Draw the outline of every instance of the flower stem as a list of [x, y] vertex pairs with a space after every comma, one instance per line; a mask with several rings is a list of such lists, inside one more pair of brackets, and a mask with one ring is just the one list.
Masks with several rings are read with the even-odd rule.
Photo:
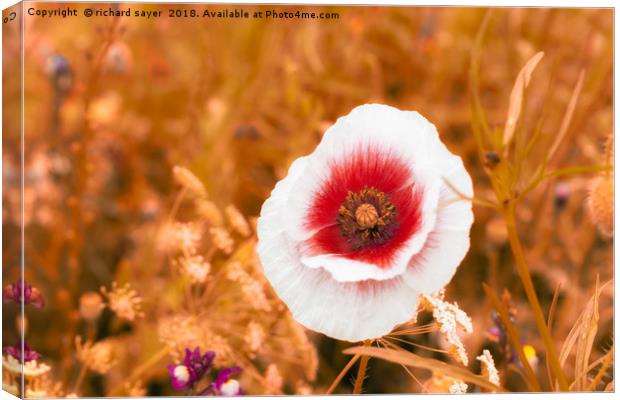
[[325, 394], [328, 395], [332, 394], [344, 376], [354, 364], [360, 357], [359, 355], [354, 355], [349, 362], [342, 370], [335, 379]]
[[[353, 394], [361, 394], [363, 386], [364, 381], [366, 376], [366, 372], [369, 356], [362, 356], [360, 362], [356, 379], [354, 387]], [[368, 340], [364, 342], [364, 347], [370, 347], [372, 341]]]
[[74, 390], [72, 391], [76, 394], [79, 394], [79, 390], [85, 377], [87, 372], [87, 368], [86, 364], [83, 364], [80, 370], [79, 375], [74, 386]]
[[537, 327], [545, 345], [546, 355], [557, 379], [561, 391], [568, 391], [568, 386], [567, 381], [562, 369], [555, 347], [538, 299], [525, 258], [522, 247], [516, 227], [514, 201], [504, 209], [504, 217], [508, 233], [510, 245], [515, 258], [518, 273], [536, 322]]

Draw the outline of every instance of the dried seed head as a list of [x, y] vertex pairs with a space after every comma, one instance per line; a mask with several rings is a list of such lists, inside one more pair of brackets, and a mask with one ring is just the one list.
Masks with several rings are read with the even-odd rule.
[[94, 371], [101, 374], [105, 374], [115, 365], [117, 361], [115, 358], [114, 347], [111, 341], [105, 340], [95, 343], [88, 341], [83, 344], [81, 337], [77, 336], [75, 341], [76, 345], [77, 357], [85, 366]]
[[185, 353], [185, 349], [197, 346], [201, 348], [205, 348], [204, 336], [198, 321], [193, 316], [179, 315], [174, 315], [170, 317], [164, 317], [158, 321], [157, 333], [160, 341], [167, 346], [174, 362], [177, 363], [183, 359]]
[[192, 195], [199, 198], [206, 198], [207, 194], [206, 190], [203, 184], [191, 171], [186, 168], [178, 166], [174, 166], [173, 171], [174, 179], [184, 188]]
[[201, 233], [200, 228], [197, 224], [193, 223], [175, 223], [173, 231], [174, 239], [177, 242], [178, 246], [183, 253], [191, 254], [195, 254], [199, 243], [201, 238]]
[[214, 362], [214, 366], [219, 367], [227, 366], [232, 362], [233, 352], [227, 340], [223, 337], [214, 332], [211, 326], [212, 322], [204, 318], [198, 318], [192, 315], [182, 314], [161, 318], [158, 323], [157, 332], [160, 341], [166, 345], [175, 364], [180, 364], [185, 356], [186, 349], [191, 349], [197, 347], [215, 352], [217, 355]]
[[267, 369], [265, 374], [266, 388], [266, 393], [271, 394], [280, 393], [282, 389], [283, 382], [283, 378], [278, 368], [275, 364], [270, 364]]
[[142, 299], [135, 290], [131, 289], [130, 283], [127, 283], [121, 287], [116, 282], [112, 282], [112, 291], [108, 291], [105, 287], [101, 287], [101, 292], [108, 300], [109, 306], [116, 314], [120, 318], [132, 321], [145, 315], [141, 307]]
[[205, 283], [208, 277], [211, 267], [210, 263], [205, 260], [202, 256], [197, 255], [191, 256], [183, 257], [178, 261], [181, 271], [192, 283], [200, 284]]
[[475, 359], [480, 361], [482, 365], [482, 370], [483, 374], [488, 381], [495, 385], [500, 386], [500, 380], [498, 371], [495, 366], [494, 360], [490, 352], [486, 349], [484, 349], [482, 354]]
[[250, 236], [251, 232], [250, 228], [246, 220], [240, 211], [233, 205], [226, 206], [225, 212], [226, 216], [231, 227], [238, 233], [245, 237]]
[[588, 203], [590, 215], [593, 221], [597, 226], [602, 234], [608, 237], [613, 237], [614, 213], [614, 190], [613, 173], [608, 176], [602, 176], [597, 178], [592, 182], [588, 199]]
[[243, 294], [247, 300], [249, 305], [256, 310], [261, 310], [269, 313], [272, 309], [271, 303], [265, 292], [263, 286], [260, 281], [256, 279], [244, 270], [243, 266], [238, 262], [232, 262], [228, 267], [227, 278], [232, 281], [239, 283]]
[[217, 227], [209, 228], [209, 231], [212, 236], [213, 242], [215, 246], [226, 254], [231, 254], [233, 250], [234, 245], [234, 241], [231, 237], [229, 233], [226, 229]]
[[198, 215], [209, 223], [213, 226], [221, 226], [223, 223], [223, 217], [221, 212], [217, 206], [212, 202], [203, 199], [198, 201], [196, 208]]
[[434, 393], [439, 394], [441, 393], [462, 394], [466, 393], [467, 385], [462, 381], [455, 378], [451, 376], [435, 372], [434, 371], [432, 375], [422, 386], [422, 393]]
[[468, 363], [468, 356], [465, 348], [458, 334], [458, 330], [461, 329], [468, 333], [474, 332], [471, 320], [467, 314], [459, 308], [456, 303], [451, 304], [444, 301], [444, 290], [432, 295], [421, 295], [421, 304], [424, 309], [432, 311], [433, 317], [438, 324], [442, 335], [450, 345], [450, 354], [458, 361], [467, 367]]
[[449, 386], [449, 393], [452, 394], [466, 394], [467, 392], [468, 385], [461, 380], [455, 380], [453, 384]]
[[258, 322], [251, 321], [248, 326], [248, 330], [245, 336], [245, 341], [253, 358], [263, 345], [266, 338], [266, 335], [264, 330]]

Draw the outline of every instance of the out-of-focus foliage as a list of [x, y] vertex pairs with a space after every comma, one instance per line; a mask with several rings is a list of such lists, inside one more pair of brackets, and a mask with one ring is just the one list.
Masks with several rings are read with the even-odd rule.
[[[174, 395], [166, 366], [182, 362], [184, 348], [216, 351], [215, 367], [241, 366], [240, 383], [247, 394], [324, 393], [348, 361], [345, 344], [308, 332], [296, 323], [265, 281], [255, 254], [255, 219], [265, 198], [294, 159], [310, 152], [330, 124], [359, 104], [377, 102], [418, 111], [436, 125], [449, 150], [461, 156], [473, 180], [477, 200], [494, 198], [471, 128], [469, 65], [475, 38], [486, 11], [476, 8], [372, 7], [308, 7], [303, 10], [338, 12], [338, 20], [218, 20], [167, 18], [167, 6], [131, 5], [131, 9], [164, 10], [162, 18], [25, 19], [25, 54], [24, 207], [26, 280], [40, 290], [47, 302], [44, 309], [28, 309], [26, 340], [52, 370], [39, 384], [37, 395]], [[553, 168], [609, 164], [613, 157], [613, 13], [602, 9], [496, 9], [481, 50], [478, 90], [490, 127], [501, 133], [506, 123], [513, 86], [522, 67], [539, 51], [545, 52], [524, 90], [513, 141], [539, 129], [540, 139], [519, 168], [529, 177], [548, 153], [561, 129], [573, 91], [583, 69], [582, 87], [564, 137], [549, 164]], [[566, 373], [580, 390], [609, 390], [613, 339], [612, 285], [603, 285], [614, 277], [609, 224], [599, 229], [614, 188], [608, 174], [585, 173], [548, 178], [525, 195], [516, 212], [518, 231], [545, 317], [555, 303], [552, 333]], [[365, 393], [428, 392], [462, 390], [461, 380], [479, 379], [483, 349], [490, 349], [504, 390], [529, 390], [516, 358], [492, 304], [481, 288], [484, 281], [502, 297], [522, 342], [530, 347], [528, 360], [542, 390], [550, 390], [543, 345], [517, 274], [504, 223], [496, 210], [476, 205], [470, 251], [446, 291], [470, 317], [474, 331], [460, 338], [469, 354], [469, 365], [441, 374], [437, 362], [450, 362], [451, 343], [435, 328], [413, 330], [383, 344], [394, 352], [372, 360]], [[4, 115], [3, 264], [19, 265], [20, 197], [19, 182], [19, 119]], [[14, 344], [17, 309], [4, 308], [5, 346]], [[4, 47], [4, 70], [20, 70], [19, 48]], [[16, 87], [5, 86], [4, 109], [19, 109]], [[565, 345], [581, 326], [590, 326], [588, 341]], [[353, 368], [335, 389], [335, 393], [350, 393]], [[419, 315], [418, 326], [435, 326], [429, 313]], [[175, 9], [205, 8], [198, 5], [174, 5]], [[4, 272], [5, 285], [19, 278]], [[492, 164], [504, 154], [494, 154], [485, 161]], [[597, 358], [597, 367], [579, 376]], [[276, 7], [294, 11], [303, 7]]]

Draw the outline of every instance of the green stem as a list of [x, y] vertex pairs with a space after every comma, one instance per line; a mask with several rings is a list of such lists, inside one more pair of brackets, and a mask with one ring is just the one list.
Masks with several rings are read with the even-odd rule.
[[568, 391], [568, 383], [561, 367], [557, 353], [537, 296], [525, 258], [516, 227], [514, 201], [504, 209], [504, 217], [508, 233], [510, 245], [515, 258], [518, 273], [535, 319], [538, 330], [544, 342], [547, 357], [558, 381], [561, 391]]

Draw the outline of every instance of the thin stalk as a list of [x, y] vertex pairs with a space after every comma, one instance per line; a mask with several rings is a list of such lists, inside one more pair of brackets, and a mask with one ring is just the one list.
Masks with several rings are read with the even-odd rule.
[[413, 342], [403, 339], [397, 337], [393, 337], [389, 335], [387, 335], [383, 338], [385, 338], [387, 343], [389, 343], [387, 339], [392, 340], [407, 344], [416, 347], [426, 350], [430, 352], [435, 352], [444, 354], [448, 354], [449, 352], [448, 350], [438, 349], [427, 346], [426, 346]]
[[[555, 312], [559, 295], [559, 293], [561, 286], [560, 282], [556, 287], [551, 305], [548, 316], [547, 323], [548, 328], [551, 332], [552, 329], [554, 316], [555, 316]], [[549, 382], [550, 388], [553, 388], [553, 379], [549, 363], [549, 359], [550, 358], [546, 357], [546, 366]]]
[[582, 69], [580, 72], [575, 88], [574, 88], [568, 105], [558, 133], [554, 142], [552, 145], [550, 150], [547, 155], [547, 161], [551, 160], [561, 144], [566, 135], [569, 126], [576, 107], [577, 101], [582, 90], [583, 84], [585, 77], [585, 70]]
[[[380, 346], [386, 349], [391, 348], [399, 350], [398, 346], [395, 345], [384, 339], [380, 339], [382, 340], [378, 341], [379, 346]], [[423, 389], [423, 385], [415, 376], [409, 369], [408, 367], [402, 364], [400, 364], [401, 366], [412, 379], [419, 385], [421, 389]]]
[[610, 350], [604, 357], [603, 364], [600, 368], [597, 374], [590, 384], [586, 390], [589, 391], [594, 391], [597, 385], [601, 382], [610, 366], [613, 360], [614, 353], [613, 346]]
[[77, 394], [79, 394], [79, 390], [86, 375], [88, 369], [86, 364], [82, 364], [78, 377], [74, 386], [74, 388], [73, 392]]
[[483, 199], [467, 196], [460, 191], [447, 180], [448, 179], [443, 178], [443, 180], [450, 189], [458, 196], [462, 199], [470, 201], [475, 204], [497, 210], [499, 205], [489, 200]]
[[[364, 381], [366, 376], [366, 372], [369, 356], [362, 356], [361, 358], [359, 367], [354, 387], [353, 394], [361, 394], [363, 386]], [[367, 347], [370, 346], [370, 342], [366, 341], [364, 345]]]
[[[80, 264], [83, 247], [83, 229], [82, 196], [85, 191], [89, 173], [87, 169], [87, 158], [89, 143], [94, 134], [88, 116], [92, 101], [97, 92], [101, 78], [100, 74], [104, 59], [109, 47], [113, 43], [117, 26], [120, 20], [116, 17], [111, 23], [107, 36], [103, 40], [98, 56], [90, 67], [89, 76], [86, 86], [83, 103], [84, 117], [81, 124], [82, 135], [80, 144], [74, 148], [73, 160], [75, 175], [73, 179], [72, 195], [67, 203], [71, 236], [65, 239], [68, 247], [67, 263], [68, 267], [68, 279], [67, 286], [70, 292], [74, 297], [79, 291]], [[61, 352], [66, 355], [61, 362], [64, 366], [70, 366], [72, 354], [69, 345], [70, 341], [62, 341]], [[68, 319], [66, 328], [67, 336], [73, 338], [77, 329], [75, 319]]]
[[[84, 363], [81, 368], [73, 390], [74, 393], [78, 394], [81, 386], [86, 376], [88, 368], [86, 364]], [[94, 321], [89, 321], [87, 327], [87, 331], [86, 336], [88, 341], [94, 341], [96, 337], [97, 331], [97, 327]]]
[[608, 165], [593, 165], [589, 166], [576, 166], [559, 169], [548, 172], [545, 172], [544, 166], [540, 166], [534, 176], [524, 189], [520, 193], [517, 198], [518, 202], [527, 194], [534, 189], [543, 181], [550, 178], [563, 176], [567, 176], [579, 174], [602, 172], [608, 172], [614, 170]]
[[[503, 305], [489, 286], [483, 283], [483, 288], [488, 298], [498, 313], [506, 330], [513, 347], [522, 365], [523, 371], [516, 369], [527, 384], [532, 392], [540, 392], [541, 389], [534, 372], [526, 357], [516, 329], [510, 320], [506, 307]], [[504, 367], [508, 367], [506, 363]], [[504, 371], [504, 375], [506, 375], [506, 371]]]
[[349, 362], [342, 370], [330, 386], [326, 393], [326, 395], [332, 394], [342, 379], [345, 375], [360, 357], [360, 355], [354, 355]]
[[504, 217], [508, 233], [510, 245], [515, 258], [518, 273], [524, 289], [531, 309], [533, 313], [538, 330], [543, 339], [547, 357], [560, 386], [560, 391], [568, 391], [568, 384], [560, 363], [554, 344], [538, 299], [524, 255], [522, 247], [516, 227], [514, 201], [504, 209]]

